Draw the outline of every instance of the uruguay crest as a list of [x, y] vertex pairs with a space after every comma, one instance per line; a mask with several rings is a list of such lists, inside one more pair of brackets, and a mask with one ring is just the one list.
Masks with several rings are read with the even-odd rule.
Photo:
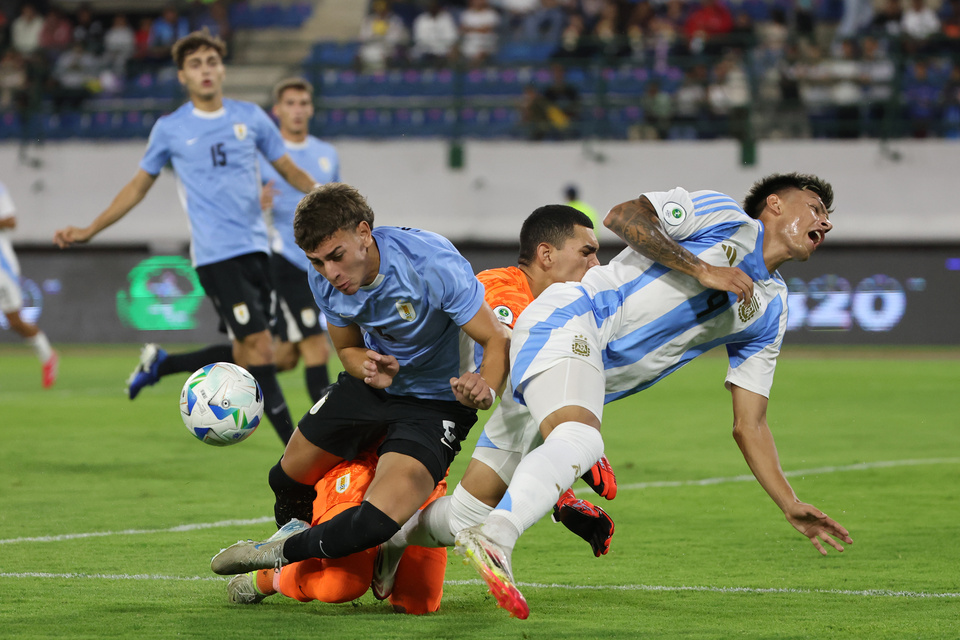
[[233, 125], [235, 135], [237, 140], [242, 141], [247, 137], [248, 130], [246, 125], [242, 123], [238, 123]]
[[233, 311], [234, 317], [238, 324], [245, 325], [249, 322], [251, 318], [249, 309], [246, 303], [240, 303], [233, 306]]
[[401, 318], [406, 321], [410, 322], [416, 319], [416, 312], [414, 307], [411, 303], [404, 300], [398, 300], [395, 305]]
[[349, 488], [350, 484], [350, 472], [347, 472], [337, 478], [335, 488], [335, 492], [342, 494]]

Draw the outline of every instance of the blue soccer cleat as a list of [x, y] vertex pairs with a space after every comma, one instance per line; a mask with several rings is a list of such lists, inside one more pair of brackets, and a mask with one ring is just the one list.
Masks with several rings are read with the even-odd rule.
[[146, 343], [142, 349], [139, 362], [127, 381], [128, 396], [132, 401], [143, 388], [155, 384], [160, 378], [158, 370], [160, 365], [167, 357], [167, 352], [154, 343]]

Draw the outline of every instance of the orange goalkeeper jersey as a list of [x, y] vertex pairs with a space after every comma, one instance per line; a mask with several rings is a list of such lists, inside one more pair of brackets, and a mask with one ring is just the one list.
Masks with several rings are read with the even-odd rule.
[[525, 274], [516, 266], [484, 270], [476, 276], [485, 289], [485, 300], [494, 311], [500, 321], [512, 329], [517, 318], [524, 309], [532, 302], [534, 298]]

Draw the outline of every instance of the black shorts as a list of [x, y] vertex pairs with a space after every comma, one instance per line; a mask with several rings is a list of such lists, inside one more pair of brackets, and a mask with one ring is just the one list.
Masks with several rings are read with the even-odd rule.
[[437, 483], [443, 478], [470, 429], [477, 422], [477, 411], [454, 401], [430, 400], [407, 396], [392, 396], [385, 391], [372, 388], [361, 380], [342, 371], [336, 383], [329, 388], [326, 394], [299, 422], [300, 432], [308, 441], [329, 452], [348, 460], [354, 459], [359, 451], [383, 439], [377, 453], [395, 452], [411, 456], [423, 463]]
[[281, 255], [273, 254], [270, 259], [273, 281], [280, 303], [276, 334], [282, 342], [298, 342], [304, 338], [322, 333], [321, 315], [308, 284], [307, 274]]
[[197, 267], [196, 271], [201, 284], [214, 305], [231, 338], [241, 340], [247, 336], [266, 330], [272, 330], [276, 320], [276, 297], [274, 293], [267, 254], [258, 252], [239, 256], [219, 262]]

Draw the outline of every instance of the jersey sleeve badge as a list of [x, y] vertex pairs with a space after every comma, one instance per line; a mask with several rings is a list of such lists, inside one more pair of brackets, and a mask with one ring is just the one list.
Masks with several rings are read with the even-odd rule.
[[500, 305], [494, 308], [494, 312], [500, 322], [508, 326], [512, 326], [514, 322], [514, 313], [510, 308], [504, 305]]

